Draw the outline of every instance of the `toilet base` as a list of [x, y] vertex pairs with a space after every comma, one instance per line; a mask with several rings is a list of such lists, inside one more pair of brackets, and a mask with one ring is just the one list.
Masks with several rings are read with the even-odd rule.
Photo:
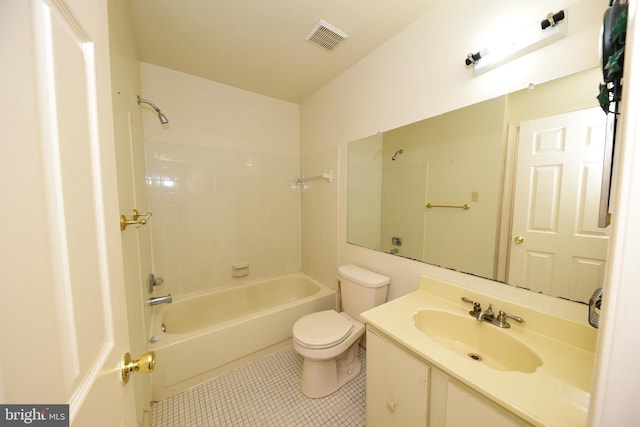
[[303, 363], [302, 375], [300, 387], [303, 394], [308, 397], [313, 398], [319, 398], [324, 397], [336, 391], [360, 374], [362, 365], [357, 355], [360, 339], [358, 339], [343, 353], [336, 358], [321, 360], [317, 360], [305, 357]]

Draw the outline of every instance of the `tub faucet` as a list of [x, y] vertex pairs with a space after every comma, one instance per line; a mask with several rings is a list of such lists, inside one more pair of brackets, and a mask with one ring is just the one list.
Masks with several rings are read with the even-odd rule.
[[171, 294], [169, 294], [165, 296], [155, 297], [150, 298], [147, 302], [151, 306], [160, 304], [167, 303], [167, 304], [172, 302], [172, 298]]

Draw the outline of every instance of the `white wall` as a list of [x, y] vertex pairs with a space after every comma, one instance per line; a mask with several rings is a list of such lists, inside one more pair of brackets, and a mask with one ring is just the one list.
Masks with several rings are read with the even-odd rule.
[[[517, 4], [504, 0], [478, 2], [467, 0], [456, 2], [440, 2], [433, 10], [308, 99], [301, 105], [301, 151], [303, 162], [310, 168], [317, 164], [313, 159], [318, 152], [340, 167], [339, 189], [330, 194], [309, 194], [302, 207], [303, 247], [302, 270], [321, 280], [334, 276], [338, 264], [355, 263], [392, 277], [390, 297], [394, 298], [416, 289], [419, 274], [427, 274], [469, 285], [476, 285], [502, 293], [516, 291], [481, 279], [346, 244], [346, 164], [348, 142], [526, 87], [532, 82], [537, 84], [599, 65], [598, 40], [602, 16], [607, 2], [582, 1], [559, 4], [555, 1], [521, 2]], [[550, 11], [563, 7], [568, 15], [569, 32], [566, 38], [478, 77], [463, 65], [468, 52], [479, 50], [494, 37], [498, 29], [508, 31], [508, 27], [523, 28], [540, 21]], [[316, 215], [305, 208], [307, 202], [323, 207], [325, 215], [339, 218], [334, 229], [325, 229], [325, 235], [336, 236], [335, 244], [317, 244], [304, 230], [330, 225], [325, 221], [321, 224]], [[563, 304], [536, 294], [526, 293], [531, 304], [543, 306]], [[521, 292], [514, 292], [512, 297], [518, 299]], [[578, 308], [576, 316], [583, 315]]]
[[[174, 295], [187, 294], [300, 270], [300, 191], [292, 187], [299, 174], [299, 106], [142, 62], [140, 66], [142, 85], [141, 97], [151, 100], [165, 113], [170, 122], [163, 127], [150, 107], [143, 111], [143, 124], [147, 154], [147, 183], [153, 215], [151, 222], [155, 272], [164, 278], [168, 289]], [[249, 277], [232, 278], [232, 265], [249, 261]]]

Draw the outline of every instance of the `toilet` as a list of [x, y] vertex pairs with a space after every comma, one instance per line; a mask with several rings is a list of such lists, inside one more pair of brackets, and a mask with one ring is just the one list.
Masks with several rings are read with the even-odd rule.
[[358, 347], [365, 330], [365, 323], [359, 314], [385, 302], [390, 279], [384, 276], [354, 265], [345, 265], [338, 268], [342, 306], [344, 311], [339, 313], [334, 310], [327, 310], [305, 315], [293, 325], [293, 347], [304, 359], [300, 387], [304, 395], [313, 398], [324, 397], [334, 392], [359, 374], [361, 370], [361, 363], [357, 357]]

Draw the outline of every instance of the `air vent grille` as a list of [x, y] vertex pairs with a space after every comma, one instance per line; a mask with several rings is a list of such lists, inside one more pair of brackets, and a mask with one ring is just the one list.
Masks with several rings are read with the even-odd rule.
[[318, 46], [329, 51], [333, 51], [342, 41], [349, 37], [349, 35], [324, 21], [325, 20], [320, 19], [307, 35], [305, 39]]

